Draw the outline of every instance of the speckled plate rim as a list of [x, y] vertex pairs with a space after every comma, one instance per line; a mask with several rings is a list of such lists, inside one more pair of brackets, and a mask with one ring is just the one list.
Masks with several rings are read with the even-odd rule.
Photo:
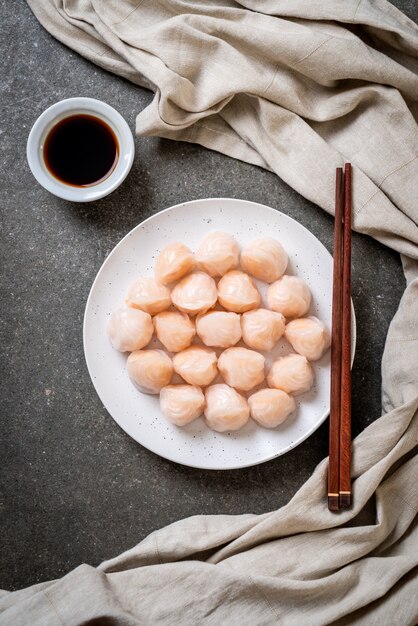
[[[93, 362], [90, 356], [87, 344], [88, 336], [88, 317], [97, 288], [101, 281], [102, 275], [112, 261], [113, 256], [135, 232], [158, 217], [162, 214], [176, 211], [180, 208], [189, 207], [198, 204], [217, 202], [224, 203], [239, 203], [272, 212], [275, 216], [279, 214], [282, 219], [288, 220], [304, 231], [306, 236], [315, 241], [315, 245], [319, 245], [332, 262], [332, 256], [321, 241], [303, 225], [293, 218], [278, 210], [263, 204], [235, 198], [213, 197], [193, 200], [177, 204], [162, 210], [145, 219], [127, 233], [111, 251], [102, 264], [92, 284], [86, 304], [83, 322], [83, 343], [85, 359], [90, 377], [97, 394], [110, 415], [123, 431], [142, 446], [159, 456], [175, 463], [198, 469], [221, 470], [239, 469], [258, 465], [274, 459], [294, 449], [308, 438], [319, 428], [329, 415], [329, 408], [318, 417], [314, 424], [299, 437], [278, 452], [270, 454], [251, 462], [218, 466], [209, 466], [205, 463], [180, 461], [177, 456], [166, 453], [162, 454], [158, 447], [146, 444], [138, 440], [132, 429], [117, 416], [112, 413], [106, 405], [101, 393], [99, 384], [95, 379]], [[356, 346], [356, 319], [354, 307], [351, 299], [352, 336], [351, 367], [354, 361]]]

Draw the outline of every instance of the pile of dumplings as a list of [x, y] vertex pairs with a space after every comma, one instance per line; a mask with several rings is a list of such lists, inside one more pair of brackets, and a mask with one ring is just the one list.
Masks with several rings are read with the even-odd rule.
[[[251, 418], [264, 428], [276, 428], [296, 409], [294, 396], [308, 391], [314, 383], [314, 373], [310, 362], [320, 359], [330, 344], [330, 333], [321, 320], [307, 315], [311, 302], [310, 288], [302, 279], [285, 273], [289, 258], [282, 245], [273, 238], [259, 238], [241, 250], [233, 236], [223, 232], [211, 232], [203, 240], [194, 254], [186, 245], [176, 242], [165, 246], [156, 260], [155, 277], [140, 277], [129, 287], [124, 306], [112, 312], [108, 326], [108, 334], [113, 347], [122, 352], [128, 352], [127, 369], [130, 378], [140, 391], [147, 394], [159, 394], [162, 413], [176, 426], [184, 426], [203, 414], [209, 427], [218, 432], [235, 431], [244, 426]], [[274, 361], [266, 374], [266, 356], [283, 337], [295, 351]], [[264, 306], [254, 279], [268, 283], [267, 302]], [[164, 349], [146, 347], [154, 337]], [[181, 382], [173, 384], [173, 378]]]

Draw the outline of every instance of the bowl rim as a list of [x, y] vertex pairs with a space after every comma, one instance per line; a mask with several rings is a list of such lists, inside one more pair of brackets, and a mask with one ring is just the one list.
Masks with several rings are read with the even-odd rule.
[[[126, 121], [118, 111], [103, 101], [86, 97], [73, 97], [56, 102], [46, 109], [36, 120], [32, 127], [28, 137], [26, 151], [29, 167], [33, 175], [40, 185], [56, 196], [66, 200], [78, 202], [90, 202], [106, 196], [116, 189], [126, 178], [132, 166], [135, 152], [135, 147], [132, 133]], [[77, 113], [91, 114], [106, 122], [113, 130], [118, 140], [120, 153], [118, 161], [112, 173], [105, 179], [96, 185], [81, 187], [71, 186], [61, 182], [47, 171], [42, 155], [43, 142], [49, 130], [59, 121]]]

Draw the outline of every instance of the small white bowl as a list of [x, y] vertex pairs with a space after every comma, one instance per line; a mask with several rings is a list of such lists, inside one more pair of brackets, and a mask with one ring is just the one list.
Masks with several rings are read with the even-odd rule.
[[[103, 102], [92, 98], [76, 97], [57, 102], [42, 113], [33, 126], [28, 137], [27, 148], [27, 157], [30, 169], [38, 182], [51, 193], [66, 200], [77, 202], [87, 202], [99, 199], [111, 193], [124, 181], [132, 166], [135, 151], [132, 133], [126, 121], [114, 108]], [[115, 134], [119, 145], [119, 156], [118, 161], [114, 169], [108, 177], [95, 185], [79, 187], [66, 184], [53, 176], [46, 167], [43, 152], [45, 139], [53, 126], [67, 117], [80, 114], [90, 114], [102, 120], [109, 125]]]

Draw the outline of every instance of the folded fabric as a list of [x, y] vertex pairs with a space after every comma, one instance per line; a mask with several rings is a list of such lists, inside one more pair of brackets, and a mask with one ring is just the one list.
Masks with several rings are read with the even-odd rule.
[[62, 579], [0, 596], [0, 624], [83, 624], [87, 623], [136, 624], [240, 624], [244, 625], [413, 624], [418, 621], [418, 529], [415, 522], [418, 505], [418, 208], [417, 110], [418, 90], [418, 27], [385, 0], [311, 0], [205, 1], [174, 0], [28, 0], [36, 16], [54, 36], [97, 64], [155, 92], [154, 100], [137, 118], [137, 132], [197, 143], [273, 171], [303, 195], [332, 214], [335, 167], [349, 160], [353, 165], [353, 228], [372, 236], [401, 253], [408, 284], [388, 334], [382, 366], [384, 414], [355, 439], [353, 446], [354, 508], [336, 515], [328, 511], [325, 498], [327, 459], [318, 466], [310, 479], [284, 508], [262, 515], [192, 517], [155, 532], [133, 549], [95, 569], [84, 564]]

